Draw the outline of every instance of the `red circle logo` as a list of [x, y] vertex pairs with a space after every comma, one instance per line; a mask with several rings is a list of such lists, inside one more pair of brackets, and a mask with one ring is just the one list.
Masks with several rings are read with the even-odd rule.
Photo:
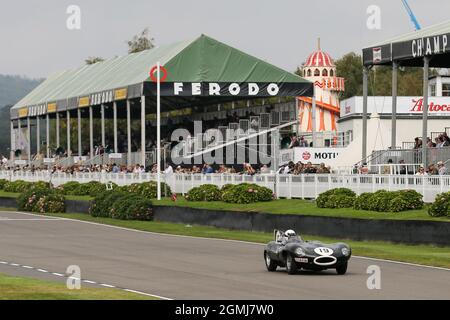
[[[160, 80], [161, 84], [163, 81], [164, 83], [166, 79], [168, 74], [166, 68], [162, 66], [160, 66], [160, 71], [162, 74], [162, 76]], [[157, 82], [157, 79], [155, 74], [157, 70], [157, 66], [154, 66], [150, 71], [150, 77], [153, 82]]]
[[311, 158], [311, 154], [307, 151], [305, 151], [304, 153], [303, 151], [302, 158], [305, 160], [309, 160]]

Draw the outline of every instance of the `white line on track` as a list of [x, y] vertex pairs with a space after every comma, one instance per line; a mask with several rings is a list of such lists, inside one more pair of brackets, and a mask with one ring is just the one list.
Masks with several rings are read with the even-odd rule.
[[97, 284], [97, 282], [88, 280], [83, 280], [84, 283], [95, 284]]
[[47, 218], [31, 218], [25, 219], [9, 218], [3, 219], [5, 218], [0, 218], [0, 222], [7, 221], [54, 221], [63, 220], [60, 218], [55, 219]]
[[107, 288], [111, 288], [128, 292], [155, 298], [163, 300], [173, 300], [173, 299], [165, 297], [144, 292], [130, 289], [123, 288], [108, 284], [104, 283], [98, 283], [94, 281], [84, 279], [84, 280], [81, 279], [76, 277], [68, 276], [67, 276], [63, 274], [54, 272], [50, 272], [44, 269], [35, 269], [34, 267], [1, 261], [0, 260], [0, 264], [12, 266], [16, 267], [20, 267], [28, 269], [34, 269], [39, 272], [44, 273], [50, 274], [59, 277], [66, 277], [67, 279], [76, 280], [82, 281], [82, 282], [90, 284], [97, 285]]
[[[179, 235], [146, 231], [122, 227], [99, 223], [68, 218], [59, 218], [59, 220], [64, 221], [64, 220], [68, 221], [81, 223], [104, 227], [134, 232], [148, 234], [163, 236], [182, 238], [199, 239], [205, 240], [222, 241], [235, 243], [239, 243], [264, 246], [266, 244], [247, 241], [215, 238], [199, 237], [183, 235]], [[437, 270], [450, 271], [450, 268], [438, 267], [411, 263], [392, 260], [359, 256], [352, 256], [352, 258], [377, 261], [411, 266], [425, 268], [433, 269]], [[15, 213], [36, 216], [35, 214], [19, 212], [12, 212]]]

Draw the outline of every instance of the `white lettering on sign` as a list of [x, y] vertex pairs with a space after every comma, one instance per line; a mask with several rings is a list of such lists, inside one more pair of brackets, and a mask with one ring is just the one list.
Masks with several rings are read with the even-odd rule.
[[436, 36], [432, 37], [413, 40], [411, 42], [411, 51], [412, 57], [420, 57], [426, 55], [439, 54], [448, 52], [447, 51], [448, 39], [447, 35]]
[[179, 95], [183, 90], [183, 83], [174, 83], [174, 95]]
[[[245, 85], [241, 85], [238, 83], [226, 84], [229, 86], [224, 89], [231, 95], [236, 96], [240, 94], [251, 96], [255, 96], [261, 93], [261, 89], [257, 83], [249, 83]], [[217, 96], [224, 92], [221, 87], [220, 83], [209, 83], [207, 89], [203, 91], [202, 82], [190, 83], [191, 90], [190, 94], [194, 96], [198, 95], [202, 95]], [[280, 88], [278, 84], [274, 83], [269, 83], [266, 88], [267, 95], [271, 96], [275, 96], [279, 94]], [[185, 87], [184, 83], [180, 82], [175, 82], [173, 85], [173, 94], [176, 96], [180, 95], [184, 93], [188, 94], [188, 92], [185, 92]]]
[[192, 83], [192, 95], [201, 95], [201, 83]]
[[220, 95], [220, 86], [216, 83], [210, 83], [209, 86], [209, 94], [212, 95]]
[[250, 96], [255, 95], [257, 95], [259, 91], [259, 86], [255, 83], [249, 83], [248, 88], [248, 93]]

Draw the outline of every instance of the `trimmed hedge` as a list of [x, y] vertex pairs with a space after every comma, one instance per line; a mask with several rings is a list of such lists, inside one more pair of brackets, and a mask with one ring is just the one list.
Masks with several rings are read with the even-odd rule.
[[254, 184], [244, 183], [237, 185], [232, 186], [234, 187], [227, 187], [222, 195], [222, 200], [229, 203], [247, 204], [249, 203], [269, 201], [273, 200], [273, 193], [271, 189]]
[[446, 193], [442, 193], [438, 194], [435, 200], [431, 206], [429, 206], [428, 210], [428, 214], [433, 217], [441, 217], [443, 216], [450, 217], [450, 192], [444, 192]]
[[21, 180], [18, 180], [14, 181], [8, 181], [4, 186], [3, 190], [7, 192], [20, 193], [22, 193], [30, 189], [33, 184], [32, 182], [28, 182]]
[[[154, 180], [149, 182], [139, 183], [135, 183], [130, 185], [121, 187], [122, 190], [128, 192], [137, 194], [149, 199], [156, 199], [157, 197], [157, 184]], [[161, 193], [162, 197], [170, 197], [172, 194], [170, 187], [165, 183], [161, 181]]]
[[398, 212], [410, 210], [421, 209], [424, 205], [421, 194], [413, 190], [388, 191], [384, 190], [380, 190], [374, 193], [363, 193], [358, 196], [351, 190], [344, 188], [340, 188], [336, 189], [332, 189], [320, 194], [316, 201], [316, 205], [321, 208], [352, 208], [359, 210], [363, 210], [383, 212]]
[[122, 191], [105, 191], [105, 192], [98, 194], [91, 203], [89, 211], [90, 214], [95, 217], [110, 217], [111, 209], [115, 201], [116, 201], [123, 197], [127, 196], [127, 193]]
[[322, 208], [349, 208], [353, 207], [356, 197], [356, 193], [349, 189], [345, 188], [335, 188], [322, 193], [317, 197], [316, 202], [317, 207]]
[[185, 197], [187, 201], [217, 201], [221, 200], [222, 196], [222, 193], [216, 185], [209, 184], [205, 184], [198, 187], [193, 188], [189, 191]]
[[110, 217], [112, 218], [124, 220], [139, 220], [143, 221], [148, 220], [153, 220], [153, 214], [152, 201], [141, 196], [136, 194], [128, 194], [125, 196], [121, 197], [113, 203], [110, 212]]
[[4, 179], [0, 179], [0, 190], [3, 190], [5, 186], [8, 182], [8, 180]]
[[40, 213], [61, 213], [65, 212], [65, 201], [64, 196], [60, 194], [49, 188], [44, 188], [38, 185], [24, 192], [18, 197], [17, 201], [19, 210]]
[[[72, 181], [64, 184], [58, 187], [59, 191], [60, 189], [64, 195], [85, 196], [89, 196], [94, 197], [99, 194], [107, 190], [107, 185], [96, 181], [91, 181], [87, 183], [82, 184], [76, 181]], [[117, 189], [118, 187], [116, 183], [112, 183], [112, 188]]]

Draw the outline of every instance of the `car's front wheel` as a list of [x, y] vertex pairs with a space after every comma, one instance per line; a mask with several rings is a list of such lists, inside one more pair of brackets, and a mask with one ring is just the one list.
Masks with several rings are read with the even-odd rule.
[[337, 274], [342, 275], [344, 275], [345, 274], [347, 270], [348, 264], [346, 261], [345, 263], [341, 265], [336, 268]]
[[289, 254], [288, 254], [286, 258], [286, 267], [288, 274], [292, 275], [297, 273], [297, 265], [293, 257]]
[[270, 256], [266, 250], [264, 253], [264, 258], [267, 270], [271, 272], [275, 271], [277, 269], [277, 265], [276, 261], [272, 260], [270, 257]]

